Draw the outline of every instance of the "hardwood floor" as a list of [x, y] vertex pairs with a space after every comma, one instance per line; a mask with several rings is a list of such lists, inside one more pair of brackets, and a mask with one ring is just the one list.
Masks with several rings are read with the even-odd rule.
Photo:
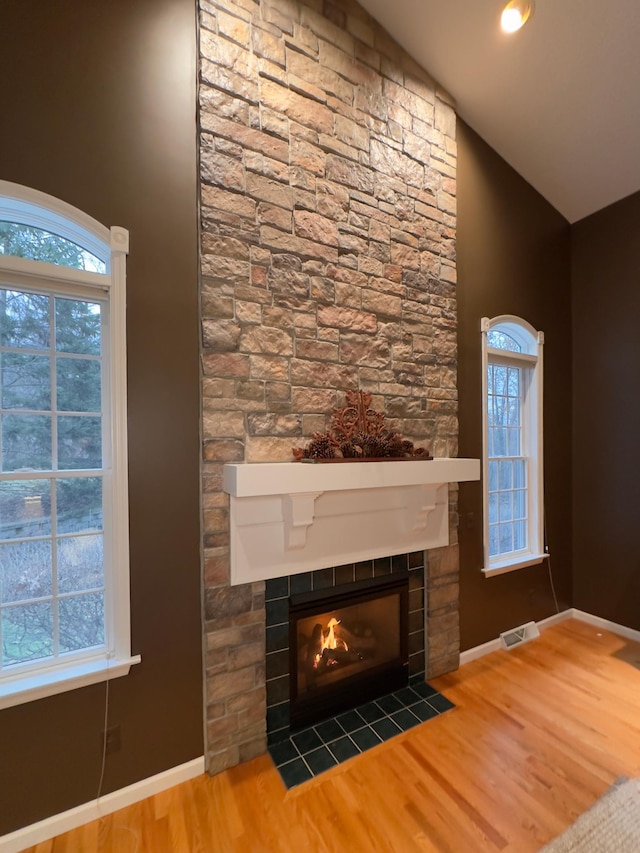
[[254, 853], [411, 853], [418, 850], [439, 853], [531, 853], [559, 833], [596, 800], [619, 775], [640, 776], [640, 669], [623, 659], [634, 656], [640, 667], [640, 645], [571, 619], [545, 631], [539, 639], [508, 652], [497, 652], [468, 664], [455, 673], [433, 681], [434, 685], [458, 707], [288, 792], [267, 755], [213, 778], [203, 776], [31, 849], [30, 853]]

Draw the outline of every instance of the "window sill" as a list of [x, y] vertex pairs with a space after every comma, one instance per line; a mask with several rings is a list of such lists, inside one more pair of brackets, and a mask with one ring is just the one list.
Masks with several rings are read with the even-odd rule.
[[498, 563], [494, 563], [490, 566], [482, 569], [483, 574], [488, 578], [542, 563], [549, 555], [549, 553], [538, 555], [528, 555], [524, 556], [520, 559], [510, 559], [506, 561]]
[[85, 686], [123, 676], [128, 674], [132, 665], [140, 663], [141, 657], [137, 655], [121, 660], [107, 660], [103, 658], [69, 665], [55, 669], [28, 674], [0, 684], [0, 710]]

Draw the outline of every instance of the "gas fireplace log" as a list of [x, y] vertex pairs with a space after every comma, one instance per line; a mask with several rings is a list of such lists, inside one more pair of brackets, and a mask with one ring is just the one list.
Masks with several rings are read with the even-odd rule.
[[372, 634], [368, 635], [364, 634], [356, 634], [351, 632], [342, 626], [340, 626], [340, 636], [350, 649], [353, 648], [357, 648], [368, 651], [376, 649], [377, 644], [377, 638]]
[[317, 674], [317, 670], [315, 666], [316, 657], [321, 654], [322, 648], [323, 626], [318, 622], [314, 627], [311, 636], [307, 642], [306, 653], [304, 664], [304, 670], [308, 683], [313, 683]]
[[323, 626], [318, 622], [314, 627], [307, 646], [307, 660], [313, 662], [316, 655], [321, 653], [322, 649]]
[[314, 672], [315, 676], [320, 679], [324, 676], [328, 676], [332, 673], [343, 670], [347, 666], [360, 663], [365, 658], [357, 652], [348, 651], [344, 649], [325, 649], [320, 659]]
[[320, 624], [316, 624], [313, 629], [312, 633], [308, 636], [303, 633], [299, 633], [297, 644], [299, 665], [304, 668], [309, 663], [313, 664], [316, 657], [322, 655], [323, 645], [323, 626]]
[[329, 662], [335, 662], [335, 664], [344, 664], [352, 662], [355, 653], [349, 652], [348, 650], [337, 648], [339, 649], [325, 649], [323, 653], [323, 658], [329, 665]]

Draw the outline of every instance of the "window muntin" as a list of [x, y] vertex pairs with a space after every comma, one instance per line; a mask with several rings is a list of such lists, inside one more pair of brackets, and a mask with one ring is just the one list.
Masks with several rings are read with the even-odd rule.
[[543, 555], [542, 494], [542, 348], [543, 336], [519, 318], [505, 316], [483, 321], [484, 515], [485, 571], [502, 570], [539, 561]]
[[125, 263], [129, 234], [122, 228], [106, 229], [82, 212], [37, 191], [0, 181], [0, 230], [10, 222], [26, 241], [44, 241], [48, 255], [38, 257], [36, 251], [0, 251], [0, 708], [125, 674], [141, 659], [130, 654], [126, 408]]

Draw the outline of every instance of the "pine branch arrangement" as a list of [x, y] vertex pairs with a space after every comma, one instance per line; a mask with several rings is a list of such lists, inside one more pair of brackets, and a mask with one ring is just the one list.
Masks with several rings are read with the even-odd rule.
[[386, 428], [384, 414], [371, 408], [372, 393], [359, 390], [346, 392], [347, 405], [340, 409], [334, 409], [329, 430], [325, 433], [315, 433], [310, 442], [303, 448], [297, 447], [292, 450], [295, 460], [352, 459], [401, 459], [405, 458], [426, 459], [432, 458], [427, 448], [416, 448], [411, 441], [404, 439], [401, 434], [392, 432]]

